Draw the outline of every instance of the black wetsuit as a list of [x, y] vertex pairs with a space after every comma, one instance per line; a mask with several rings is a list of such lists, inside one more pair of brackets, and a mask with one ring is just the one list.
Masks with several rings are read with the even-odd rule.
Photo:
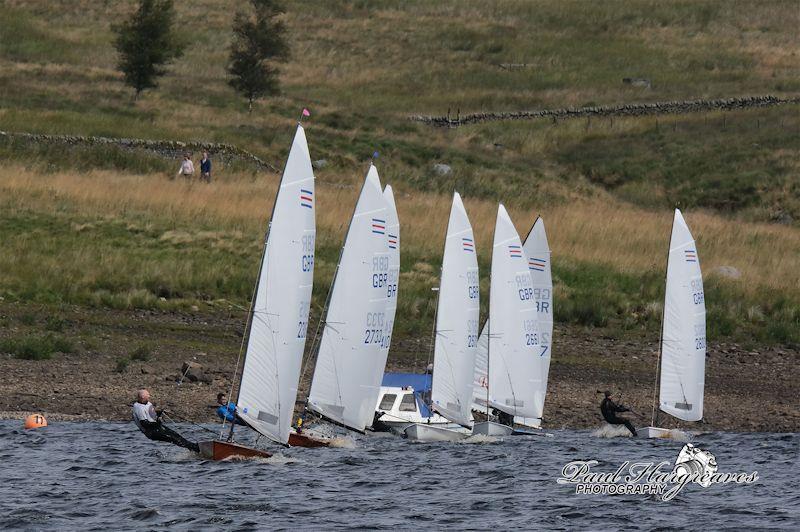
[[510, 426], [508, 427], [513, 427], [514, 423], [514, 416], [505, 412], [498, 410], [497, 413], [498, 422], [503, 425]]
[[199, 453], [199, 447], [197, 443], [187, 440], [177, 432], [163, 425], [160, 420], [155, 422], [141, 420], [139, 428], [148, 439], [171, 443]]
[[600, 406], [601, 413], [607, 422], [614, 425], [624, 424], [632, 434], [634, 436], [636, 436], [636, 431], [632, 424], [628, 419], [616, 416], [617, 412], [626, 412], [631, 410], [623, 406], [615, 404], [610, 398], [606, 397], [603, 400]]

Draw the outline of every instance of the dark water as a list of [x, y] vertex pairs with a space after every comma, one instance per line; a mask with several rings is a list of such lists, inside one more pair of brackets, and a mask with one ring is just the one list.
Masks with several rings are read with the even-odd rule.
[[204, 461], [178, 448], [146, 440], [131, 424], [55, 423], [41, 431], [22, 431], [19, 421], [0, 423], [0, 529], [100, 530], [155, 529], [200, 530], [213, 529], [236, 530], [296, 528], [471, 529], [545, 528], [550, 529], [651, 529], [664, 527], [797, 529], [800, 522], [798, 481], [798, 435], [717, 433], [697, 437], [693, 443], [715, 454], [720, 472], [758, 472], [760, 479], [752, 485], [689, 486], [670, 503], [639, 495], [575, 495], [574, 488], [555, 483], [565, 462], [581, 459], [599, 460], [598, 471], [615, 470], [622, 461], [674, 461], [683, 443], [665, 441], [597, 438], [584, 431], [556, 431], [553, 438], [521, 437], [491, 443], [415, 444], [393, 437], [358, 437], [354, 448], [282, 450], [271, 460], [216, 463]]

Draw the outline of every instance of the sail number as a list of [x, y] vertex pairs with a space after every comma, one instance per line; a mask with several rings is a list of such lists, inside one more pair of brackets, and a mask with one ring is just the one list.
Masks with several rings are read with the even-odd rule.
[[701, 350], [706, 348], [706, 338], [704, 337], [696, 337], [695, 340], [695, 349], [697, 350]]
[[479, 299], [479, 277], [477, 269], [471, 269], [466, 272], [466, 276], [468, 284], [468, 295], [469, 299]]
[[389, 258], [385, 255], [381, 255], [373, 257], [372, 264], [372, 284], [373, 288], [385, 288], [389, 280], [388, 276], [389, 264]]
[[385, 314], [382, 312], [378, 312], [374, 313], [367, 313], [364, 343], [367, 344], [379, 344], [383, 345], [385, 341], [384, 336]]
[[305, 339], [307, 334], [308, 320], [309, 311], [310, 307], [310, 301], [304, 300], [300, 301], [298, 313], [298, 328], [297, 339]]
[[467, 333], [468, 331], [467, 340], [467, 348], [477, 347], [479, 337], [478, 332], [478, 320], [468, 320], [467, 325]]
[[704, 295], [702, 279], [700, 278], [696, 278], [691, 281], [692, 298], [695, 305], [704, 304]]
[[537, 308], [537, 312], [544, 313], [550, 313], [551, 301], [551, 290], [548, 288], [534, 288], [534, 297], [536, 301]]
[[302, 243], [303, 253], [301, 261], [301, 268], [303, 272], [312, 272], [314, 264], [315, 234], [310, 234], [308, 235], [304, 235], [301, 240]]
[[519, 274], [515, 276], [517, 290], [519, 299], [523, 301], [530, 300], [534, 298], [534, 291], [532, 287], [532, 283], [531, 278], [529, 274]]
[[539, 333], [536, 320], [523, 320], [524, 346], [538, 346], [540, 342], [539, 341]]

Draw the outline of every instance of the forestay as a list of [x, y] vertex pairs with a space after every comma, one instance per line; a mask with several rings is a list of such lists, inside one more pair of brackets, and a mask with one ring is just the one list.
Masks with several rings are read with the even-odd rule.
[[347, 235], [335, 278], [308, 401], [309, 409], [335, 422], [357, 431], [363, 431], [372, 420], [380, 386], [380, 377], [376, 382], [381, 359], [381, 343], [385, 340], [387, 295], [385, 281], [388, 277], [389, 265], [387, 238], [387, 209], [376, 168], [370, 165]]
[[541, 353], [537, 315], [531, 276], [519, 236], [502, 203], [498, 209], [493, 248], [489, 311], [491, 320], [488, 337], [489, 375], [489, 405], [512, 415], [523, 417], [540, 417], [543, 406], [537, 392], [542, 386], [541, 370], [538, 363]]
[[680, 211], [675, 209], [668, 261], [661, 352], [660, 407], [662, 411], [685, 421], [697, 421], [703, 418], [703, 408], [706, 344], [706, 313], [702, 277], [699, 259], [694, 239]]
[[252, 427], [265, 436], [279, 443], [287, 444], [295, 402], [306, 335], [312, 287], [315, 243], [315, 198], [314, 177], [304, 130], [298, 126], [276, 198], [262, 261], [252, 313], [251, 324], [237, 404], [238, 413]]
[[478, 337], [479, 307], [479, 285], [478, 266], [473, 231], [459, 194], [455, 192], [448, 225], [442, 265], [435, 336], [434, 363], [431, 398], [433, 409], [449, 420], [471, 428], [472, 383]]

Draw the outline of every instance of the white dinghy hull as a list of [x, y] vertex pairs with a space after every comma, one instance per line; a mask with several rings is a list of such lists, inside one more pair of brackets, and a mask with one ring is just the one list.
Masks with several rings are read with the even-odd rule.
[[428, 442], [434, 442], [459, 441], [465, 439], [471, 435], [469, 432], [456, 430], [433, 425], [421, 424], [414, 424], [407, 427], [404, 432], [405, 436], [410, 440]]
[[513, 428], [496, 422], [487, 421], [485, 422], [475, 423], [472, 435], [478, 435], [478, 434], [490, 436], [510, 436], [513, 432]]
[[689, 441], [691, 438], [691, 434], [677, 429], [670, 429], [648, 426], [650, 427], [637, 428], [637, 437], [655, 439], [666, 439], [682, 441]]

